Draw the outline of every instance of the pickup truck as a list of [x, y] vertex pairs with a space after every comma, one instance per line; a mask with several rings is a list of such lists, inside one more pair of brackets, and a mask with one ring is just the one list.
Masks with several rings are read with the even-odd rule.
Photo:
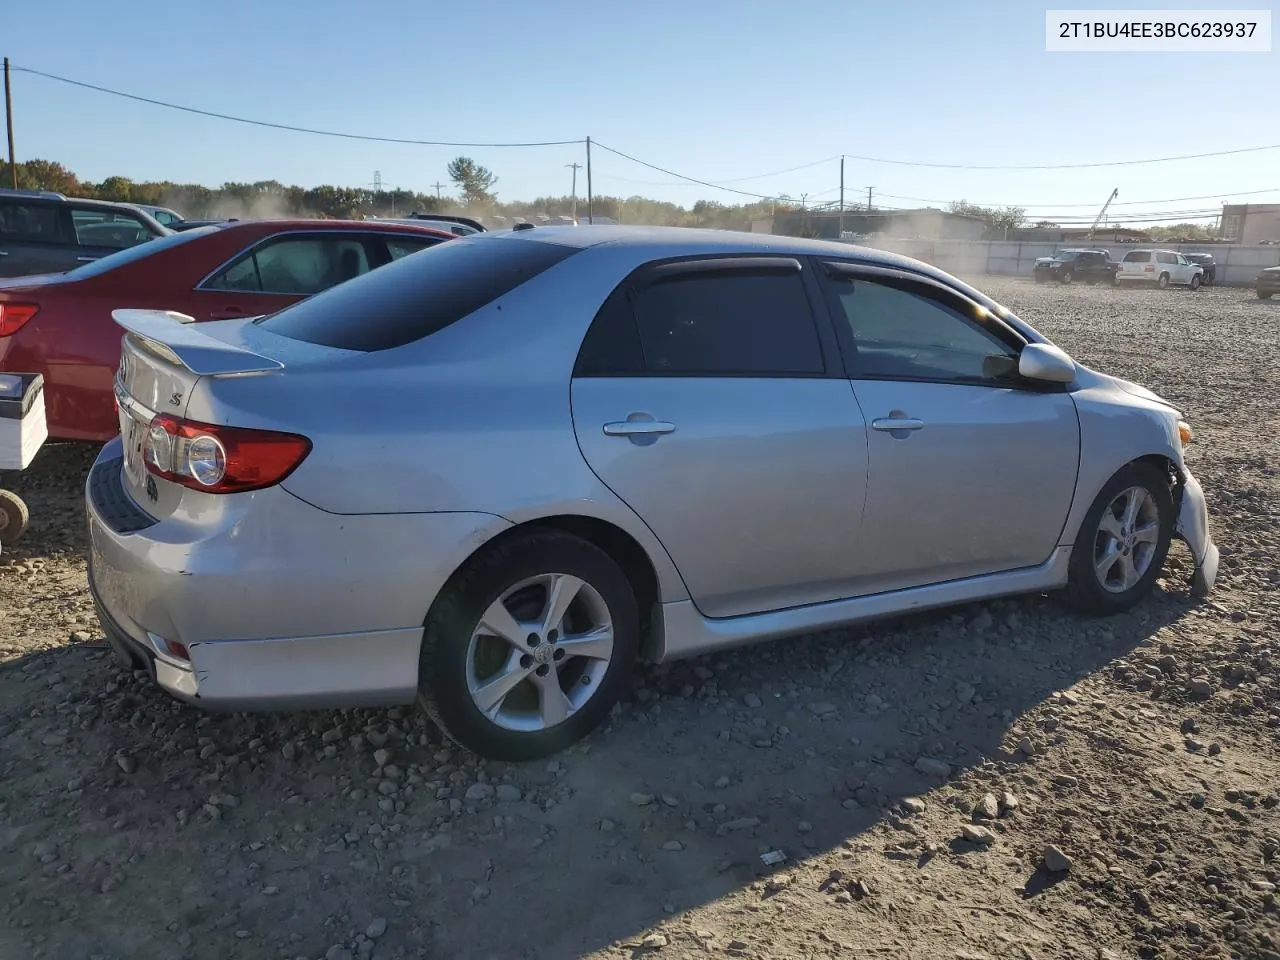
[[1111, 258], [1108, 251], [1101, 249], [1063, 249], [1048, 257], [1038, 258], [1033, 265], [1033, 275], [1036, 283], [1055, 282], [1067, 284], [1080, 279], [1088, 284], [1104, 283], [1113, 284], [1119, 264]]

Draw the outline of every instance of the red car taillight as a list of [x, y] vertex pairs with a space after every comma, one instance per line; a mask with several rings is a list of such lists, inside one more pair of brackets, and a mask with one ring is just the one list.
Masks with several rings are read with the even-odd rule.
[[207, 424], [183, 419], [167, 414], [159, 414], [152, 419], [144, 445], [144, 462], [149, 473], [193, 489], [213, 493], [245, 492], [275, 485], [289, 475], [309, 454], [312, 444], [306, 437], [280, 432]]
[[7, 337], [16, 333], [39, 312], [38, 304], [6, 302], [8, 303], [0, 303], [0, 337]]

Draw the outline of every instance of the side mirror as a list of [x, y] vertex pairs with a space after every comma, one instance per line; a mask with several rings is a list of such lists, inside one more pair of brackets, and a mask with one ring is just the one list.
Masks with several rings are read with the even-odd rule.
[[1055, 383], [1071, 383], [1076, 377], [1076, 367], [1073, 360], [1061, 349], [1053, 345], [1041, 343], [1029, 343], [1019, 352], [1018, 371], [1022, 377], [1033, 380]]

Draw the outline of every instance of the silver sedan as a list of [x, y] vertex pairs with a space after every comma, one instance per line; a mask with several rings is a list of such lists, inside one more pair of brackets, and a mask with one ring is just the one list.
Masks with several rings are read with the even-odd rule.
[[1150, 593], [1175, 535], [1194, 553], [1193, 591], [1208, 592], [1218, 569], [1202, 490], [1183, 462], [1191, 430], [1174, 407], [1142, 387], [1083, 367], [1009, 311], [961, 281], [919, 262], [853, 246], [761, 235], [670, 229], [593, 227], [527, 229], [465, 237], [423, 252], [264, 318], [193, 324], [180, 315], [120, 309], [114, 317], [127, 332], [116, 386], [122, 436], [104, 447], [87, 483], [92, 589], [111, 644], [174, 696], [201, 707], [233, 710], [419, 703], [454, 740], [487, 757], [525, 760], [558, 751], [597, 727], [623, 692], [636, 659], [664, 661], [877, 617], [1024, 592], [1055, 591], [1085, 615], [1122, 612]]

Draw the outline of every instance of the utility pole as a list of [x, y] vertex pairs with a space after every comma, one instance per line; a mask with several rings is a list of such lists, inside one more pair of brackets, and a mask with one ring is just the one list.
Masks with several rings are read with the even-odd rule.
[[870, 186], [866, 189], [868, 190], [867, 203], [867, 212], [871, 214], [872, 208], [872, 195], [873, 187]]
[[577, 223], [577, 210], [576, 181], [577, 171], [582, 165], [576, 162], [566, 165], [566, 166], [572, 169], [573, 173], [572, 178], [571, 207], [571, 216], [575, 224]]
[[5, 56], [3, 63], [5, 102], [7, 137], [11, 187], [16, 190], [18, 186], [14, 140], [10, 66], [9, 59]]
[[591, 137], [586, 137], [587, 204], [589, 225], [593, 223], [593, 202], [592, 179], [591, 144]]
[[433, 185], [436, 191], [438, 201], [441, 199], [441, 191], [444, 184], [437, 182]]
[[840, 188], [839, 211], [839, 220], [838, 239], [843, 240], [844, 231], [845, 193], [845, 159], [843, 154], [840, 159]]

